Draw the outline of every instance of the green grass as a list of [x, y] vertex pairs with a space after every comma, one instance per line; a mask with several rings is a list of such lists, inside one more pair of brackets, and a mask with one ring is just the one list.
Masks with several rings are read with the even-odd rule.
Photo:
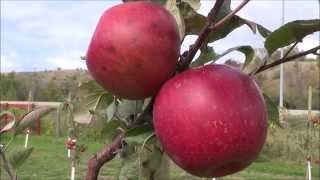
[[[44, 180], [61, 180], [69, 178], [70, 168], [70, 162], [67, 158], [67, 153], [64, 144], [65, 138], [57, 138], [49, 136], [31, 136], [29, 143], [29, 145], [34, 147], [35, 149], [31, 156], [22, 166], [18, 171], [18, 178], [24, 180], [35, 180], [39, 179]], [[263, 161], [254, 163], [246, 169], [236, 174], [229, 176], [223, 178], [224, 180], [260, 179], [303, 179], [305, 178], [305, 165], [296, 163], [272, 160], [274, 161]], [[102, 148], [102, 144], [94, 142], [87, 143], [88, 149], [81, 156], [80, 161], [76, 168], [76, 179], [83, 179], [86, 171], [86, 162], [92, 154]], [[105, 179], [117, 179], [121, 165], [120, 160], [117, 158], [103, 167], [100, 174]], [[201, 179], [192, 176], [186, 173], [172, 163], [171, 162], [170, 179]], [[11, 144], [8, 150], [10, 152], [19, 148], [23, 148], [24, 140], [24, 136], [18, 136], [16, 140]], [[318, 176], [319, 168], [314, 163], [313, 174], [315, 180]], [[2, 168], [0, 179], [9, 179], [6, 173]], [[1, 142], [5, 142], [9, 139], [6, 137], [2, 137]]]

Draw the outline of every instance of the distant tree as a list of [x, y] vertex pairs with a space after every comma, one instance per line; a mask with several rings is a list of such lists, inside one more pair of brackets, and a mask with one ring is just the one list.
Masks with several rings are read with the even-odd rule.
[[41, 101], [62, 101], [63, 99], [61, 95], [61, 94], [58, 89], [59, 89], [55, 83], [51, 80], [50, 82], [45, 85], [47, 86], [41, 87], [41, 88], [40, 94], [39, 92], [37, 99]]
[[15, 72], [12, 72], [8, 74], [1, 74], [0, 76], [1, 81], [0, 82], [0, 96], [1, 100], [17, 100], [17, 89], [19, 89], [19, 84], [16, 80], [15, 78], [16, 76]]

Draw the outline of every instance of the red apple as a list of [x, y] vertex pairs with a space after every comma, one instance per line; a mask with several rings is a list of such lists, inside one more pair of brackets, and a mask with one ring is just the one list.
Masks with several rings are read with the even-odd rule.
[[262, 148], [266, 138], [267, 127], [265, 103], [258, 87], [253, 79], [237, 70], [231, 68], [225, 65], [208, 65], [200, 68], [188, 70], [182, 73], [177, 75], [165, 83], [159, 92], [156, 98], [153, 111], [155, 132], [166, 153], [172, 158], [175, 163], [188, 172], [194, 175], [202, 177], [219, 177], [234, 173], [243, 169], [252, 163], [257, 157]]
[[149, 2], [131, 2], [115, 6], [105, 11], [100, 19], [93, 36], [87, 52], [87, 66], [89, 71], [95, 80], [107, 90], [122, 98], [133, 99], [139, 99], [148, 97], [155, 94], [160, 88], [163, 83], [173, 75], [180, 50], [180, 39], [176, 22], [172, 15], [165, 9], [159, 5]]

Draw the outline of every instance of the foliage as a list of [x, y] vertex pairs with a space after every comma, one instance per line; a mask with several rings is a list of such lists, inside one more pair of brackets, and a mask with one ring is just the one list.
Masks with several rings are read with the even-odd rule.
[[25, 148], [16, 150], [11, 155], [9, 161], [12, 167], [16, 170], [22, 165], [31, 154], [35, 148], [31, 147], [26, 149]]
[[18, 98], [19, 94], [18, 89], [22, 89], [21, 84], [19, 84], [16, 80], [16, 73], [14, 72], [12, 72], [8, 74], [0, 74], [0, 80], [1, 78], [0, 85], [0, 96], [2, 100], [6, 99], [7, 100], [15, 100]]
[[288, 23], [284, 25], [270, 34], [267, 38], [265, 42], [265, 47], [268, 51], [269, 55], [271, 55], [276, 49], [281, 48], [291, 44], [291, 43], [298, 42], [302, 42], [303, 38], [308, 35], [318, 31], [320, 31], [320, 20], [318, 19], [314, 19], [312, 20], [299, 20], [291, 22]]
[[54, 108], [48, 107], [43, 107], [34, 110], [28, 113], [18, 122], [16, 127], [15, 134], [21, 133], [21, 132], [27, 128], [34, 122], [38, 119], [44, 116], [53, 110], [54, 110]]
[[[125, 173], [138, 164], [139, 168], [143, 172], [138, 171], [132, 172], [141, 174], [152, 179], [152, 177], [160, 167], [162, 159], [164, 155], [161, 146], [155, 136], [151, 119], [149, 118], [137, 125], [136, 123], [148, 107], [148, 103], [152, 103], [152, 100], [141, 100], [131, 101], [119, 98], [101, 88], [97, 83], [92, 80], [88, 80], [78, 85], [77, 76], [73, 77], [65, 78], [58, 86], [54, 81], [53, 77], [49, 83], [44, 83], [41, 77], [37, 73], [32, 75], [32, 83], [26, 85], [26, 80], [18, 82], [14, 73], [6, 75], [0, 75], [4, 79], [0, 83], [0, 95], [6, 99], [11, 100], [17, 99], [20, 95], [18, 89], [32, 90], [36, 100], [62, 101], [71, 91], [77, 92], [76, 97], [80, 98], [80, 103], [86, 105], [87, 109], [86, 114], [89, 115], [91, 122], [90, 126], [95, 125], [95, 132], [108, 141], [112, 141], [115, 136], [123, 132], [124, 136], [120, 149], [121, 169], [117, 177], [125, 179]], [[259, 67], [263, 66], [267, 64], [273, 63], [271, 56], [275, 54], [279, 49], [294, 43], [302, 42], [304, 37], [314, 32], [320, 31], [319, 26], [319, 20], [302, 20], [290, 22], [272, 32], [263, 26], [252, 21], [235, 15], [230, 20], [226, 21], [218, 28], [209, 33], [203, 44], [201, 44], [199, 57], [193, 60], [191, 67], [194, 68], [201, 66], [207, 63], [213, 63], [220, 58], [233, 51], [239, 51], [245, 55], [245, 60], [241, 70], [251, 65], [257, 57], [254, 50], [251, 46], [245, 45], [231, 48], [223, 52], [216, 52], [212, 44], [213, 43], [228, 36], [233, 31], [244, 25], [248, 26], [253, 33], [259, 33], [265, 40], [265, 49], [268, 53], [267, 57], [260, 60]], [[208, 18], [197, 12], [200, 6], [200, 0], [152, 0], [168, 9], [174, 17], [178, 25], [182, 43], [186, 36], [191, 35], [200, 35], [203, 28], [208, 24]], [[17, 129], [15, 135], [23, 129], [27, 127], [36, 119], [42, 115], [50, 111], [48, 108], [26, 114], [20, 123], [9, 124], [7, 128], [13, 126]], [[270, 124], [275, 124], [280, 126], [278, 109], [276, 105], [265, 93], [264, 96], [267, 107]], [[33, 149], [31, 148], [20, 152], [11, 158], [10, 162], [14, 168], [18, 168], [31, 153]], [[214, 22], [217, 23], [231, 13], [231, 0], [225, 0]], [[76, 103], [72, 102], [71, 97], [65, 103], [69, 113], [69, 118], [72, 130], [76, 129], [73, 120], [74, 107]], [[280, 153], [284, 153], [283, 146], [279, 149], [273, 149], [273, 144], [279, 143], [275, 137], [272, 145], [267, 144], [264, 151], [268, 155], [268, 148]], [[41, 84], [46, 84], [46, 86], [41, 86]], [[26, 99], [26, 95], [22, 98]]]
[[[95, 84], [95, 82], [90, 81], [83, 85], [83, 89], [88, 90], [89, 94], [80, 96], [89, 99], [88, 104], [91, 111], [104, 124], [104, 128], [100, 128], [101, 133], [111, 141], [119, 132], [124, 132], [124, 139], [122, 143], [121, 156], [123, 160], [122, 167], [122, 171], [127, 171], [128, 166], [136, 163], [136, 158], [140, 159], [139, 152], [149, 151], [152, 152], [144, 156], [148, 159], [143, 160], [142, 167], [138, 166], [143, 170], [143, 174], [152, 179], [149, 174], [154, 174], [156, 170], [160, 167], [161, 158], [163, 155], [162, 150], [157, 141], [154, 135], [152, 123], [150, 119], [137, 126], [135, 124], [141, 114], [144, 113], [145, 101], [128, 101], [114, 96]], [[244, 25], [248, 26], [253, 33], [259, 33], [265, 40], [265, 48], [269, 55], [281, 48], [295, 42], [300, 42], [307, 35], [319, 30], [319, 20], [310, 20], [289, 22], [289, 23], [272, 32], [263, 26], [252, 21], [235, 15], [230, 20], [226, 21], [218, 28], [209, 33], [204, 42], [197, 50], [200, 48], [200, 56], [192, 62], [191, 67], [195, 68], [203, 65], [207, 63], [213, 63], [220, 58], [229, 53], [235, 51], [239, 51], [245, 55], [245, 60], [242, 66], [242, 70], [251, 64], [256, 57], [254, 49], [251, 46], [245, 45], [230, 48], [224, 52], [216, 52], [210, 44], [226, 37], [236, 29]], [[183, 41], [187, 35], [201, 35], [203, 29], [209, 22], [207, 17], [202, 15], [197, 12], [200, 6], [200, 0], [152, 0], [168, 9], [176, 20], [181, 38]], [[278, 107], [265, 93], [264, 96], [268, 111], [268, 119], [271, 125], [276, 125], [280, 126]], [[218, 22], [232, 12], [230, 0], [224, 1], [220, 10], [214, 23]], [[270, 58], [265, 58], [259, 64], [260, 67], [272, 62]], [[123, 177], [122, 172], [119, 177]]]
[[28, 72], [21, 72], [17, 73], [13, 72], [9, 73], [1, 73], [0, 90], [0, 94], [1, 100], [28, 100], [29, 91], [30, 91], [34, 101], [63, 101], [68, 95], [69, 91], [73, 92], [77, 91], [79, 81], [85, 80], [89, 78], [87, 72], [82, 70], [66, 71], [58, 71]]
[[0, 113], [0, 117], [4, 115], [11, 116], [13, 117], [13, 120], [5, 125], [0, 131], [1, 136], [6, 133], [10, 132], [10, 130], [14, 130], [13, 134], [12, 134], [10, 139], [7, 143], [0, 147], [1, 159], [2, 163], [1, 164], [10, 176], [12, 178], [17, 175], [17, 171], [22, 164], [26, 161], [33, 151], [34, 150], [33, 146], [26, 149], [22, 149], [14, 150], [16, 151], [10, 153], [10, 156], [8, 160], [6, 158], [8, 152], [7, 150], [9, 146], [15, 139], [17, 135], [27, 128], [29, 128], [32, 123], [41, 117], [53, 110], [53, 108], [44, 107], [42, 108], [36, 109], [24, 115], [22, 119], [18, 121], [15, 120], [15, 115], [17, 115], [10, 111], [1, 111]]
[[276, 125], [280, 127], [281, 127], [280, 121], [279, 118], [279, 111], [277, 105], [265, 94], [263, 94], [267, 108], [268, 116], [267, 115], [269, 123], [271, 126]]

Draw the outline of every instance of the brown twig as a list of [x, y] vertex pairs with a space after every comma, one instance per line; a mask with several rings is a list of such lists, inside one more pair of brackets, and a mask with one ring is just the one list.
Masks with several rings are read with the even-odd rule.
[[209, 13], [207, 17], [207, 21], [205, 27], [201, 30], [197, 39], [194, 45], [190, 46], [189, 50], [183, 53], [177, 65], [177, 71], [180, 72], [181, 72], [187, 69], [193, 58], [196, 54], [197, 52], [203, 44], [209, 35], [211, 31], [211, 29], [210, 28], [215, 21], [220, 10], [223, 4], [224, 0], [217, 0], [214, 6]]
[[211, 30], [212, 31], [213, 31], [220, 28], [221, 27], [228, 21], [232, 18], [233, 18], [235, 14], [243, 8], [250, 0], [245, 0], [231, 12], [226, 16], [222, 19], [221, 20], [214, 24], [213, 25], [211, 28], [210, 26]]
[[245, 0], [236, 8], [226, 16], [222, 19], [216, 23], [215, 22], [218, 14], [222, 6], [224, 1], [222, 0], [217, 0], [214, 6], [208, 14], [206, 26], [203, 28], [199, 34], [198, 38], [195, 43], [195, 44], [190, 47], [188, 51], [183, 53], [180, 60], [177, 65], [177, 72], [181, 72], [187, 69], [197, 52], [201, 47], [209, 35], [211, 33], [218, 30], [219, 29], [227, 22], [232, 18], [233, 18], [235, 14], [245, 6], [250, 0]]
[[296, 47], [299, 42], [297, 40], [290, 48], [283, 57], [283, 58], [287, 58], [291, 51]]
[[124, 134], [122, 131], [113, 141], [111, 144], [105, 146], [100, 152], [96, 153], [93, 157], [89, 159], [88, 164], [87, 162], [88, 170], [85, 179], [86, 180], [97, 180], [98, 178], [99, 172], [102, 166], [107, 162], [111, 160], [116, 156], [117, 152], [121, 147], [122, 146], [122, 142], [124, 135]]
[[320, 46], [316, 46], [318, 47], [315, 47], [311, 49], [294, 55], [286, 58], [282, 58], [277, 60], [274, 62], [263, 66], [258, 69], [253, 75], [255, 75], [266, 70], [281, 64], [284, 63], [294, 60], [297, 58], [305, 56], [309, 54], [311, 54], [315, 52], [320, 49]]
[[[255, 75], [259, 70], [265, 66], [266, 66], [267, 62], [267, 59], [265, 59], [263, 63], [259, 68], [255, 69], [251, 72], [250, 71], [249, 76]], [[290, 53], [296, 46], [299, 42], [297, 40], [290, 48], [282, 58], [282, 59], [287, 58], [287, 57]]]
[[[87, 164], [88, 168], [86, 178], [86, 180], [96, 180], [98, 176], [101, 167], [107, 162], [111, 160], [115, 157], [118, 152], [119, 149], [121, 149], [124, 136], [124, 132], [121, 132], [113, 141], [111, 144], [105, 146], [101, 151], [97, 153], [91, 158], [89, 160]], [[141, 115], [131, 124], [129, 124], [129, 128], [133, 128], [138, 126], [142, 124], [148, 120], [151, 115], [152, 117], [152, 112], [154, 100], [154, 98], [153, 97]]]

